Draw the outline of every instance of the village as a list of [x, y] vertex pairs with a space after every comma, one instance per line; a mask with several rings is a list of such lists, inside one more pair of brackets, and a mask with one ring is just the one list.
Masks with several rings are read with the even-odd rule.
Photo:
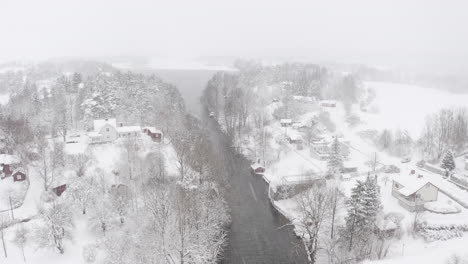
[[[364, 182], [368, 178], [374, 179], [379, 188], [382, 209], [374, 221], [374, 233], [379, 237], [386, 237], [387, 244], [383, 245], [386, 259], [391, 263], [392, 258], [404, 260], [407, 255], [417, 257], [421, 249], [434, 246], [437, 253], [440, 241], [462, 238], [466, 242], [468, 229], [468, 157], [462, 153], [455, 156], [450, 150], [444, 154], [438, 163], [432, 163], [423, 159], [421, 154], [416, 151], [413, 144], [402, 143], [402, 150], [399, 156], [391, 155], [380, 149], [361, 132], [368, 131], [370, 123], [366, 123], [366, 116], [372, 116], [367, 106], [357, 106], [351, 111], [355, 114], [346, 113], [343, 103], [329, 100], [320, 101], [312, 97], [293, 96], [286, 103], [304, 109], [301, 114], [294, 117], [279, 115], [277, 110], [283, 107], [284, 98], [275, 98], [262, 110], [266, 125], [254, 134], [247, 135], [235, 141], [233, 146], [254, 162], [251, 167], [252, 175], [263, 178], [270, 185], [270, 199], [275, 208], [289, 219], [295, 225], [298, 237], [303, 237], [306, 230], [301, 222], [304, 212], [300, 207], [299, 199], [304, 191], [313, 186], [321, 186], [332, 183], [338, 186], [346, 201], [351, 197], [353, 189], [359, 181]], [[341, 157], [341, 166], [336, 170], [330, 170], [330, 161], [337, 155]], [[345, 215], [345, 205], [338, 206], [339, 215]], [[449, 253], [439, 255], [437, 259], [450, 258]], [[349, 117], [361, 117], [358, 125]], [[420, 238], [414, 237], [415, 232]], [[420, 254], [421, 259], [426, 258]]]

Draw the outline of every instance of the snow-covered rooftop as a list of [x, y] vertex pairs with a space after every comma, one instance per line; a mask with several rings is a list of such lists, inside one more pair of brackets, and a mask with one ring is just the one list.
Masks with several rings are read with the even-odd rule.
[[412, 195], [428, 183], [429, 183], [437, 187], [436, 185], [431, 182], [428, 178], [424, 177], [422, 173], [418, 170], [416, 169], [414, 174], [407, 173], [403, 173], [399, 175], [394, 177], [393, 180], [403, 186], [404, 187], [398, 190], [398, 191], [401, 195], [406, 196]]
[[288, 130], [288, 134], [287, 137], [291, 140], [302, 140], [302, 136], [296, 131], [294, 130], [290, 130], [289, 132]]
[[285, 124], [291, 124], [292, 123], [292, 119], [282, 119], [281, 118], [280, 123]]
[[139, 132], [141, 131], [141, 127], [139, 126], [123, 126], [121, 127], [117, 127], [117, 131], [120, 133], [133, 132]]
[[146, 129], [153, 133], [157, 133], [162, 134], [162, 131], [158, 129], [154, 128], [156, 127], [151, 127], [148, 126], [143, 128], [144, 129]]
[[251, 165], [251, 167], [254, 171], [255, 170], [259, 168], [263, 168], [263, 166], [262, 165], [258, 163], [255, 163]]
[[16, 155], [4, 154], [0, 154], [0, 164], [16, 164], [20, 162], [20, 161], [19, 157], [15, 156]]
[[110, 118], [112, 119], [106, 119], [94, 120], [93, 124], [94, 126], [94, 131], [99, 132], [104, 125], [108, 124], [114, 127], [117, 127], [117, 123], [115, 118]]
[[375, 222], [376, 227], [381, 231], [387, 231], [394, 230], [398, 227], [397, 226], [393, 221], [386, 219], [380, 219]]

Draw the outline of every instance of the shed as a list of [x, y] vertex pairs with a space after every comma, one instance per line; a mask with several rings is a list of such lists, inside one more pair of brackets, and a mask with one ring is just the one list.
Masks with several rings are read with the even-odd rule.
[[52, 188], [52, 190], [56, 195], [60, 197], [62, 194], [67, 188], [67, 184], [64, 184], [60, 185], [56, 187]]
[[320, 102], [320, 106], [325, 107], [336, 107], [337, 103], [335, 100], [323, 100], [321, 101]]
[[257, 163], [255, 163], [251, 165], [252, 173], [256, 175], [260, 175], [264, 174], [265, 170], [265, 166], [264, 168], [261, 164]]
[[379, 235], [389, 237], [389, 236], [393, 236], [395, 232], [398, 227], [392, 220], [388, 219], [379, 219], [374, 222], [375, 227], [375, 233], [377, 233]]
[[13, 181], [17, 182], [18, 181], [22, 181], [26, 180], [26, 174], [24, 172], [20, 171], [15, 171], [13, 174]]
[[144, 127], [143, 129], [143, 133], [144, 133], [151, 137], [152, 140], [156, 142], [161, 142], [162, 138], [162, 134], [163, 134], [161, 130], [157, 129], [154, 127]]
[[288, 127], [292, 125], [292, 119], [280, 119], [280, 123], [282, 127]]

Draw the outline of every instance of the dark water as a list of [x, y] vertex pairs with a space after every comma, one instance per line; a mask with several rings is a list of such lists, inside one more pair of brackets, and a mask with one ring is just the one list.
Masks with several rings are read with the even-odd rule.
[[201, 108], [200, 101], [200, 97], [208, 81], [209, 81], [216, 71], [208, 70], [174, 70], [154, 69], [150, 69], [142, 68], [135, 71], [145, 73], [154, 73], [166, 82], [175, 85], [181, 93], [184, 99], [188, 112], [200, 118], [200, 113]]
[[231, 211], [232, 223], [228, 237], [229, 242], [223, 264], [250, 264], [257, 263], [262, 264], [291, 263], [308, 263], [303, 244], [293, 233], [292, 227], [288, 225], [288, 221], [271, 206], [268, 197], [268, 185], [261, 177], [252, 175], [250, 171], [250, 163], [243, 157], [235, 154], [231, 149], [228, 141], [218, 128], [215, 122], [207, 117], [205, 112], [203, 120], [210, 132], [210, 136], [214, 150], [222, 159], [230, 180], [230, 190], [228, 194], [228, 200]]
[[226, 250], [223, 264], [280, 264], [307, 263], [304, 248], [300, 240], [295, 237], [291, 226], [287, 225], [288, 221], [271, 206], [268, 197], [268, 186], [263, 179], [250, 173], [250, 163], [242, 157], [235, 154], [231, 149], [228, 141], [218, 128], [215, 122], [207, 117], [207, 113], [202, 109], [199, 99], [207, 82], [214, 73], [213, 71], [199, 70], [152, 70], [164, 80], [177, 86], [186, 102], [187, 109], [201, 119], [209, 130], [213, 149], [222, 159], [223, 164], [230, 180], [230, 190], [228, 194], [228, 200], [231, 211], [232, 223], [230, 227], [228, 239], [229, 243]]

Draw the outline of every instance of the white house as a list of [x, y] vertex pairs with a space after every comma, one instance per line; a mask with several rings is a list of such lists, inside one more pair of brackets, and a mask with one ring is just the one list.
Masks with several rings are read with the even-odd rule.
[[424, 204], [428, 202], [435, 201], [438, 199], [438, 193], [439, 189], [431, 182], [420, 173], [415, 170], [411, 170], [411, 172], [394, 177], [392, 185], [392, 196], [398, 199], [400, 205], [406, 209], [412, 212], [416, 210], [421, 210], [424, 208]]
[[108, 119], [94, 120], [93, 124], [94, 126], [94, 131], [88, 133], [88, 137], [90, 138], [91, 144], [104, 143], [112, 142], [119, 138], [123, 138], [138, 137], [141, 135], [141, 126], [124, 126], [121, 122], [118, 126], [115, 118], [111, 118], [113, 119]]

